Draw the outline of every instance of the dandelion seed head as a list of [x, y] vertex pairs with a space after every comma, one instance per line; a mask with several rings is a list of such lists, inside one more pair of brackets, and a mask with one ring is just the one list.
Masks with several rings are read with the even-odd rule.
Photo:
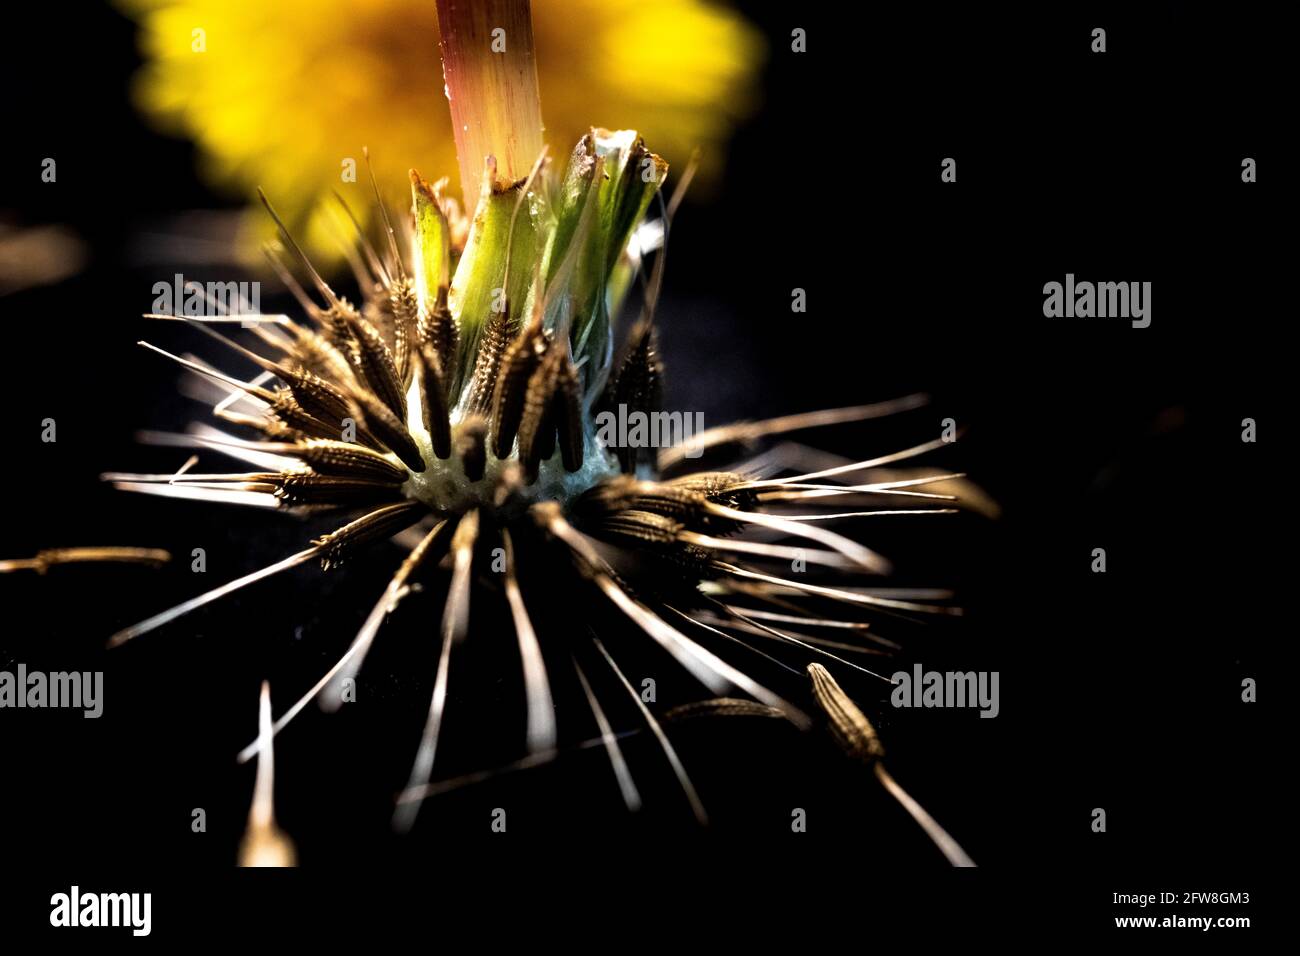
[[[264, 193], [261, 197], [280, 238], [267, 255], [302, 310], [293, 316], [254, 316], [248, 344], [220, 330], [223, 319], [187, 319], [211, 346], [258, 366], [252, 381], [224, 371], [221, 362], [148, 348], [216, 388], [211, 413], [236, 433], [205, 426], [154, 441], [197, 453], [166, 474], [105, 474], [119, 489], [335, 518], [334, 530], [286, 547], [287, 556], [117, 632], [112, 647], [164, 628], [233, 593], [316, 562], [325, 573], [346, 573], [356, 562], [392, 559], [383, 546], [401, 540], [405, 553], [348, 649], [276, 718], [263, 686], [257, 737], [239, 756], [258, 759], [259, 777], [242, 858], [249, 863], [293, 863], [294, 844], [273, 825], [273, 742], [311, 702], [337, 709], [339, 690], [359, 674], [385, 623], [428, 574], [446, 577], [426, 723], [392, 822], [403, 833], [415, 825], [423, 800], [460, 783], [435, 780], [445, 758], [439, 744], [466, 642], [474, 641], [479, 601], [508, 606], [527, 700], [521, 766], [539, 766], [566, 749], [604, 751], [629, 812], [646, 803], [601, 697], [610, 687], [629, 696], [697, 824], [708, 822], [705, 801], [665, 729], [674, 711], [656, 717], [619, 662], [638, 639], [713, 696], [680, 716], [776, 716], [807, 732], [822, 720], [849, 754], [862, 760], [956, 865], [970, 863], [962, 850], [883, 769], [876, 729], [821, 662], [888, 684], [891, 679], [842, 655], [893, 653], [899, 646], [867, 629], [868, 618], [957, 615], [944, 592], [881, 591], [851, 582], [891, 572], [889, 560], [830, 524], [871, 514], [885, 520], [954, 510], [919, 507], [847, 511], [843, 501], [933, 502], [928, 484], [956, 491], [951, 472], [902, 477], [878, 470], [940, 449], [941, 439], [858, 461], [716, 461], [720, 453], [819, 426], [862, 421], [923, 406], [924, 396], [712, 428], [671, 449], [603, 436], [594, 423], [602, 413], [658, 415], [663, 409], [663, 370], [655, 319], [678, 191], [667, 203], [659, 193], [669, 169], [634, 130], [588, 129], [565, 159], [519, 156], [539, 113], [530, 99], [525, 138], [499, 116], [458, 141], [463, 180], [482, 174], [482, 189], [469, 188], [464, 209], [412, 169], [410, 216], [390, 217], [378, 176], [370, 173], [375, 213], [360, 219], [341, 198], [356, 295], [328, 283]], [[167, 555], [142, 548], [65, 549], [0, 563], [0, 571], [38, 570], [88, 559], [157, 564]], [[444, 89], [458, 116], [475, 113], [475, 89], [492, 90], [464, 49]], [[599, 738], [574, 728], [554, 702], [561, 692], [585, 701]], [[615, 318], [639, 278], [642, 310], [616, 350]], [[616, 641], [595, 634], [594, 600], [627, 630]], [[203, 461], [214, 452], [240, 462], [237, 471], [212, 470]], [[562, 626], [532, 613], [539, 603], [564, 607]], [[495, 575], [479, 575], [488, 549], [504, 558]], [[482, 11], [474, 5], [438, 5], [470, 17]], [[802, 632], [836, 627], [836, 641]], [[445, 57], [456, 33], [444, 28]]]

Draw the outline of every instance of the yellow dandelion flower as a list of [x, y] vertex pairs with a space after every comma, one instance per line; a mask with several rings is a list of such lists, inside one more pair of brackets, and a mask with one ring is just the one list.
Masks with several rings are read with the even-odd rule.
[[[318, 255], [332, 255], [338, 247], [323, 215], [309, 215], [333, 189], [341, 189], [359, 211], [366, 207], [364, 170], [353, 185], [346, 177], [349, 162], [361, 164], [361, 146], [369, 146], [379, 181], [398, 195], [410, 164], [444, 171], [457, 168], [449, 111], [430, 107], [443, 88], [434, 0], [117, 0], [140, 24], [144, 64], [135, 86], [136, 104], [166, 132], [191, 137], [200, 148], [201, 175], [212, 183], [251, 195], [257, 185], [276, 197]], [[733, 10], [700, 0], [534, 0], [533, 15], [542, 106], [548, 142], [563, 155], [591, 125], [638, 129], [671, 161], [683, 163], [696, 146], [702, 150], [702, 179], [717, 173], [728, 131], [754, 106], [754, 74], [765, 52], [760, 34]]]

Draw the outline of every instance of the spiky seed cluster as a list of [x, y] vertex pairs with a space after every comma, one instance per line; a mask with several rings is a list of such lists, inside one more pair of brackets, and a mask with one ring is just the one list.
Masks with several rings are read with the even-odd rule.
[[[956, 609], [874, 589], [814, 583], [817, 574], [780, 577], [781, 565], [877, 575], [889, 569], [883, 557], [826, 525], [841, 518], [951, 511], [948, 507], [825, 513], [847, 501], [952, 501], [937, 485], [961, 476], [879, 474], [872, 470], [935, 449], [940, 440], [859, 462], [838, 462], [789, 444], [724, 470], [681, 474], [685, 461], [721, 446], [914, 408], [920, 397], [712, 429], [648, 460], [637, 448], [606, 448], [592, 426], [594, 410], [654, 413], [661, 406], [662, 374], [653, 319], [666, 261], [661, 248], [648, 283], [645, 307], [615, 364], [612, 319], [642, 264], [628, 244], [663, 182], [667, 166], [631, 131], [590, 130], [556, 176], [545, 154], [527, 0], [438, 0], [443, 60], [470, 220], [442, 190], [411, 171], [411, 256], [406, 260], [375, 184], [384, 237], [377, 252], [341, 198], [358, 240], [348, 251], [361, 295], [356, 306], [325, 283], [266, 202], [296, 263], [270, 249], [271, 261], [308, 316], [306, 324], [281, 316], [248, 316], [257, 351], [215, 332], [216, 322], [188, 320], [259, 368], [259, 378], [245, 382], [198, 360], [168, 356], [219, 387], [213, 414], [255, 438], [197, 425], [188, 435], [154, 436], [164, 444], [222, 452], [254, 470], [196, 474], [192, 458], [172, 475], [110, 475], [117, 487], [159, 495], [303, 511], [350, 511], [358, 515], [294, 554], [117, 633], [109, 643], [121, 644], [245, 587], [314, 559], [327, 571], [357, 561], [369, 545], [399, 540], [408, 551], [345, 654], [294, 704], [273, 720], [270, 689], [263, 683], [256, 740], [239, 755], [259, 767], [242, 859], [291, 865], [295, 852], [273, 816], [273, 738], [312, 700], [334, 709], [342, 682], [357, 676], [382, 625], [429, 564], [450, 567], [429, 716], [394, 823], [409, 827], [424, 799], [460, 783], [432, 780], [456, 647], [468, 638], [476, 556], [490, 543], [499, 577], [478, 585], [507, 604], [517, 639], [527, 701], [527, 767], [558, 756], [561, 736], [552, 694], [555, 658], [564, 652], [601, 735], [569, 749], [603, 745], [629, 810], [642, 800], [581, 657], [608, 668], [661, 748], [698, 822], [707, 822], [705, 807], [665, 731], [617, 663], [628, 647], [596, 636], [597, 614], [572, 619], [573, 596], [599, 595], [713, 695], [662, 714], [666, 722], [701, 717], [778, 716], [805, 730], [813, 724], [803, 710], [709, 647], [761, 656], [766, 673], [800, 678], [796, 693], [817, 707], [845, 753], [866, 764], [955, 864], [970, 860], [884, 770], [875, 728], [815, 657], [884, 681], [889, 679], [832, 653], [884, 654], [898, 646], [865, 630], [869, 622], [828, 616], [828, 604], [862, 611], [956, 613]], [[37, 570], [86, 561], [159, 564], [167, 553], [127, 547], [47, 550], [30, 559], [0, 561], [0, 572]], [[544, 586], [570, 616], [535, 627], [527, 595]], [[504, 21], [511, 40], [503, 57], [483, 52]], [[665, 246], [682, 184], [658, 223]], [[816, 636], [829, 627], [875, 646]], [[319, 298], [312, 299], [294, 275], [304, 271]], [[515, 177], [541, 151], [527, 177]]]
[[[442, 616], [441, 651], [425, 732], [395, 822], [409, 827], [422, 800], [439, 790], [431, 781], [454, 647], [468, 633], [472, 567], [482, 542], [499, 543], [507, 559], [501, 588], [517, 632], [528, 706], [527, 745], [533, 761], [556, 754], [559, 738], [545, 651], [547, 638], [535, 631], [520, 583], [520, 557], [540, 541], [572, 562], [575, 588], [592, 587], [716, 696], [665, 717], [779, 715], [807, 728], [803, 711], [700, 642], [722, 636], [794, 674], [803, 671], [752, 644], [761, 638], [802, 666], [810, 655], [886, 680], [832, 652], [885, 653], [896, 645], [877, 637], [872, 649], [790, 630], [868, 627], [820, 615], [826, 601], [863, 611], [957, 613], [956, 608], [778, 576], [779, 565], [799, 562], [868, 575], [889, 570], [883, 557], [825, 525], [837, 518], [950, 511], [947, 507], [825, 513], [847, 501], [950, 502], [954, 496], [918, 489], [961, 476], [935, 474], [852, 483], [852, 476], [937, 448], [937, 440], [889, 455], [778, 478], [767, 476], [803, 462], [751, 462], [726, 470], [681, 473], [683, 449], [665, 449], [649, 461], [635, 448], [604, 448], [592, 424], [599, 410], [658, 411], [663, 377], [653, 319], [665, 261], [661, 250], [647, 286], [646, 305], [615, 364], [610, 318], [640, 262], [626, 253], [628, 240], [663, 181], [665, 166], [632, 133], [595, 130], [578, 143], [562, 176], [553, 182], [544, 154], [524, 181], [499, 183], [490, 157], [473, 223], [458, 222], [458, 208], [412, 170], [411, 268], [386, 217], [382, 255], [358, 232], [352, 259], [361, 295], [360, 308], [328, 286], [282, 226], [282, 238], [321, 299], [310, 298], [279, 251], [270, 260], [307, 313], [307, 325], [282, 316], [246, 316], [261, 352], [237, 344], [206, 322], [188, 320], [257, 366], [263, 378], [248, 383], [198, 361], [169, 356], [225, 390], [213, 398], [215, 416], [257, 435], [251, 439], [205, 426], [161, 442], [222, 452], [256, 471], [106, 476], [128, 491], [305, 511], [352, 511], [360, 514], [293, 555], [121, 631], [111, 641], [118, 645], [255, 582], [315, 558], [327, 571], [357, 560], [364, 549], [419, 525], [418, 537], [346, 654], [274, 723], [264, 696], [262, 733], [240, 756], [269, 763], [271, 740], [313, 698], [330, 707], [329, 689], [358, 672], [379, 629], [423, 565], [447, 557], [452, 576]], [[911, 399], [718, 428], [693, 437], [693, 451], [915, 408], [923, 399]], [[879, 745], [870, 724], [824, 669], [816, 666], [810, 695], [843, 745], [870, 762], [887, 790], [898, 787], [879, 765]], [[609, 649], [597, 639], [594, 646], [642, 711], [702, 823], [704, 808], [661, 727], [633, 690]], [[640, 802], [588, 678], [575, 660], [576, 676], [598, 724], [629, 808]], [[154, 554], [121, 549], [88, 549], [86, 560], [134, 560]], [[70, 553], [16, 562], [8, 570], [83, 559]], [[952, 840], [930, 820], [917, 818], [937, 842]]]

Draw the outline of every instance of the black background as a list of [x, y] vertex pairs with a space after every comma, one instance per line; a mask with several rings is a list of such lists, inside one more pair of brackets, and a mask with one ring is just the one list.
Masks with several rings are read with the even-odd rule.
[[[908, 663], [1001, 671], [1001, 713], [892, 711], [878, 682], [843, 672], [844, 685], [879, 719], [893, 773], [986, 869], [972, 882], [939, 881], [945, 864], [908, 818], [827, 744], [762, 721], [687, 725], [673, 737], [714, 821], [702, 835], [650, 740], [626, 744], [647, 807], [629, 818], [598, 750], [453, 793], [426, 807], [411, 838], [392, 838], [386, 808], [409, 768], [433, 682], [440, 575], [386, 626], [361, 681], [361, 704], [329, 718], [310, 710], [279, 739], [277, 807], [306, 865], [443, 882], [492, 861], [490, 880], [564, 876], [574, 902], [638, 875], [711, 885], [845, 891], [931, 872], [915, 899], [996, 900], [992, 913], [1012, 915], [1024, 894], [1049, 915], [1063, 907], [1096, 927], [1110, 922], [1112, 892], [1257, 889], [1276, 849], [1277, 729], [1285, 686], [1275, 678], [1287, 510], [1283, 471], [1266, 472], [1264, 455], [1284, 437], [1278, 394], [1287, 376], [1289, 300], [1279, 131], [1294, 118], [1281, 104], [1280, 31], [1254, 5], [1072, 4], [1035, 11], [748, 4], [771, 43], [762, 111], [735, 136], [722, 189], [685, 205], [673, 235], [663, 327], [671, 407], [703, 411], [708, 424], [929, 392], [932, 406], [894, 420], [802, 436], [811, 443], [863, 458], [927, 439], [947, 416], [968, 430], [935, 461], [966, 471], [1004, 507], [997, 523], [971, 516], [871, 528], [870, 543], [895, 558], [907, 583], [954, 586], [969, 613], [957, 626], [903, 630]], [[257, 687], [267, 677], [283, 707], [346, 647], [400, 557], [394, 549], [345, 574], [291, 573], [109, 654], [101, 646], [112, 630], [295, 550], [319, 529], [275, 516], [132, 498], [97, 482], [101, 470], [173, 470], [184, 456], [131, 445], [137, 428], [177, 428], [201, 409], [175, 394], [173, 371], [132, 343], [203, 349], [188, 334], [136, 319], [170, 271], [132, 263], [133, 242], [175, 210], [235, 204], [196, 181], [191, 146], [150, 133], [127, 105], [126, 83], [137, 62], [131, 24], [107, 8], [48, 6], [10, 37], [3, 207], [21, 223], [66, 222], [89, 241], [93, 259], [80, 277], [0, 300], [5, 316], [3, 558], [53, 546], [104, 543], [168, 547], [179, 559], [169, 571], [87, 568], [1, 578], [0, 668], [105, 670], [105, 716], [5, 711], [3, 809], [12, 854], [58, 889], [78, 877], [165, 891], [164, 867], [227, 870], [244, 824], [253, 772], [231, 758], [254, 735]], [[485, 640], [454, 675], [438, 776], [503, 763], [522, 753], [517, 663], [504, 636]], [[1042, 285], [1065, 276], [1153, 283], [1153, 324], [1043, 318]], [[660, 663], [661, 702], [698, 693]], [[599, 689], [617, 726], [637, 726], [608, 680]], [[199, 586], [182, 557], [203, 546], [210, 570]], [[508, 808], [509, 837], [489, 832], [491, 808]], [[39, 182], [42, 157], [58, 157], [58, 185]], [[808, 809], [809, 833], [790, 834], [790, 808]], [[788, 52], [793, 26], [809, 30], [808, 54]], [[1260, 703], [1240, 702], [1242, 678], [1259, 680]], [[1093, 26], [1108, 29], [1108, 53], [1088, 51]], [[808, 314], [789, 314], [793, 287], [807, 289]], [[1244, 156], [1258, 160], [1260, 183], [1240, 182]], [[207, 809], [208, 833], [190, 833], [191, 808]], [[940, 183], [939, 162], [957, 158], [958, 183]], [[1259, 444], [1239, 440], [1244, 417], [1259, 421]], [[1108, 573], [1090, 573], [1092, 548], [1107, 549]], [[58, 420], [58, 443], [39, 441], [44, 417]], [[580, 614], [599, 624], [598, 600], [583, 594]], [[1108, 832], [1091, 832], [1092, 808], [1106, 808]]]

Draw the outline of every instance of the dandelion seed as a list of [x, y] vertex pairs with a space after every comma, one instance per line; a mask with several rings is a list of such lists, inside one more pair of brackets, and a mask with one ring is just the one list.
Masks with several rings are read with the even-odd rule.
[[239, 864], [248, 867], [291, 867], [296, 865], [296, 850], [292, 841], [276, 824], [274, 813], [274, 755], [272, 739], [270, 685], [263, 681], [259, 701], [259, 734], [257, 744], [258, 763], [254, 793], [247, 827], [240, 850]]
[[825, 713], [831, 733], [847, 755], [868, 765], [884, 787], [920, 825], [954, 867], [974, 867], [975, 863], [960, 846], [886, 771], [881, 761], [885, 752], [874, 727], [858, 707], [822, 665], [814, 663], [807, 666], [815, 698]]

